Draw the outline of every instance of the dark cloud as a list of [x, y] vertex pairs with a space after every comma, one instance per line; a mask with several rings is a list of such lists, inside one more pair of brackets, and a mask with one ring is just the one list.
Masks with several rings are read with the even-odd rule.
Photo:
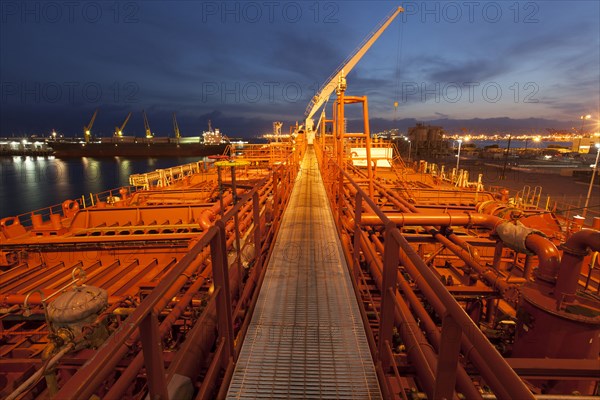
[[466, 61], [447, 61], [439, 63], [429, 68], [426, 68], [428, 79], [433, 82], [445, 83], [454, 82], [461, 84], [467, 82], [479, 82], [491, 80], [508, 71], [509, 69], [503, 60], [498, 59], [490, 60], [485, 60]]
[[[250, 15], [209, 14], [206, 6], [245, 7], [245, 2], [152, 1], [119, 3], [121, 13], [117, 22], [107, 7], [103, 19], [97, 23], [40, 22], [20, 21], [17, 16], [0, 25], [0, 135], [49, 132], [53, 127], [71, 135], [79, 134], [97, 106], [100, 111], [94, 130], [108, 136], [130, 110], [134, 114], [127, 128], [133, 133], [143, 135], [141, 110], [146, 109], [152, 129], [161, 135], [172, 134], [171, 113], [176, 110], [183, 135], [198, 135], [210, 117], [215, 125], [238, 136], [269, 130], [273, 119], [291, 123], [302, 117], [305, 107], [318, 88], [390, 9], [389, 2], [337, 2], [333, 23], [322, 23], [329, 10], [319, 2], [320, 15], [314, 14], [314, 3], [297, 3], [305, 14], [297, 23], [281, 16], [281, 4], [270, 21], [264, 8], [261, 21], [251, 21]], [[403, 99], [402, 84], [440, 84], [502, 80], [506, 94], [512, 82], [535, 81], [538, 85], [540, 102], [534, 105], [497, 104], [492, 115], [512, 115], [515, 111], [538, 115], [568, 119], [585, 107], [598, 110], [600, 83], [599, 27], [596, 3], [539, 2], [539, 24], [514, 23], [508, 8], [500, 24], [492, 24], [479, 20], [473, 24], [427, 23], [391, 26], [348, 76], [348, 94], [369, 96], [370, 114], [378, 124], [392, 123], [395, 117], [461, 117], [472, 105], [433, 102], [416, 95]], [[77, 86], [74, 96], [61, 95], [55, 102], [50, 90], [53, 84], [64, 91], [71, 83]], [[127, 3], [139, 7], [132, 23], [123, 23]], [[89, 86], [102, 88], [102, 95], [96, 99], [82, 91]], [[360, 114], [360, 110], [350, 110], [349, 116]], [[392, 107], [396, 100], [401, 104], [396, 110]], [[260, 7], [267, 3], [252, 3]]]
[[[483, 133], [516, 132], [531, 133], [532, 131], [541, 133], [545, 133], [548, 128], [557, 129], [565, 129], [569, 130], [577, 122], [571, 121], [560, 121], [551, 119], [537, 118], [514, 119], [506, 117], [492, 118], [455, 119], [443, 117], [425, 120], [421, 120], [412, 118], [405, 118], [394, 121], [389, 119], [381, 118], [373, 118], [371, 121], [371, 132], [377, 132], [394, 128], [397, 128], [404, 133], [418, 122], [436, 126], [441, 126], [447, 133], [462, 133], [464, 128], [471, 132]], [[360, 129], [363, 122], [359, 119], [354, 119], [347, 122], [349, 129], [354, 130]]]

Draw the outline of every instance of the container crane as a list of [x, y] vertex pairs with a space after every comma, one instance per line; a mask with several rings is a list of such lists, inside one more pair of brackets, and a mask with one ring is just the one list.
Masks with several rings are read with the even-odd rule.
[[88, 124], [84, 127], [84, 135], [85, 143], [89, 143], [91, 138], [91, 130], [96, 118], [98, 111], [98, 109], [96, 109], [91, 119]]
[[341, 78], [349, 73], [373, 44], [392, 22], [396, 18], [398, 14], [404, 11], [403, 7], [398, 7], [382, 20], [382, 21], [369, 36], [367, 36], [359, 46], [341, 65], [330, 77], [311, 100], [307, 107], [305, 114], [305, 129], [308, 143], [312, 143], [315, 133], [313, 116], [327, 101], [336, 88]]
[[176, 118], [176, 114], [177, 113], [173, 112], [173, 125], [175, 136], [176, 139], [179, 140], [181, 136], [180, 133], [179, 127]]
[[124, 121], [120, 127], [115, 127], [114, 137], [122, 137], [123, 135], [123, 131], [130, 118], [132, 114], [133, 113], [129, 112]]
[[145, 128], [146, 138], [149, 139], [153, 137], [153, 133], [151, 132], [148, 120], [147, 115], [143, 109], [142, 114], [143, 112], [144, 126]]

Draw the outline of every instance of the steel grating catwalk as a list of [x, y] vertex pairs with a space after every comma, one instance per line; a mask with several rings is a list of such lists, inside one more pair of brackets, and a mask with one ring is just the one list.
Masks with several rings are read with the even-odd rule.
[[258, 300], [228, 391], [227, 399], [286, 398], [371, 399], [381, 398], [379, 385], [350, 278], [313, 149], [310, 146], [305, 156], [280, 228]]

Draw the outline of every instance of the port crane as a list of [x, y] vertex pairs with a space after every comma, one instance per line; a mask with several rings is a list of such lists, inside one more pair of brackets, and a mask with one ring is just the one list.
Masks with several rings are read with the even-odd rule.
[[153, 133], [151, 132], [148, 120], [147, 115], [143, 109], [142, 114], [143, 112], [144, 126], [145, 128], [146, 138], [149, 139], [153, 137]]
[[89, 143], [91, 138], [91, 130], [96, 118], [98, 111], [98, 109], [96, 109], [88, 124], [84, 127], [84, 135], [85, 143]]
[[305, 114], [305, 129], [308, 143], [312, 143], [315, 134], [315, 130], [313, 117], [316, 113], [327, 101], [336, 88], [340, 79], [348, 74], [380, 36], [400, 13], [404, 11], [403, 7], [399, 7], [394, 10], [386, 17], [380, 23], [370, 35], [366, 37], [356, 50], [346, 59], [330, 77], [311, 100], [307, 107]]
[[180, 133], [179, 127], [176, 118], [176, 114], [177, 113], [173, 112], [173, 125], [175, 136], [176, 139], [179, 140], [181, 136]]
[[122, 137], [123, 135], [123, 131], [130, 118], [132, 114], [133, 113], [129, 112], [124, 121], [120, 127], [115, 127], [114, 137]]

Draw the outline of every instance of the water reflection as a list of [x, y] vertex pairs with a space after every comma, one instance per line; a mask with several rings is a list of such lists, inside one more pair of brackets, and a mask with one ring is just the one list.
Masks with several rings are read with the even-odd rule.
[[131, 163], [129, 159], [120, 159], [120, 157], [117, 161], [118, 163], [119, 179], [121, 182], [124, 180], [128, 181], [129, 176], [132, 174], [132, 170]]
[[115, 188], [129, 185], [128, 180], [131, 175], [198, 161], [198, 158], [189, 157], [183, 158], [125, 158], [121, 157], [97, 159], [88, 157], [59, 159], [52, 157], [1, 157], [0, 162], [0, 218], [19, 214], [61, 203], [67, 199], [73, 199]]

